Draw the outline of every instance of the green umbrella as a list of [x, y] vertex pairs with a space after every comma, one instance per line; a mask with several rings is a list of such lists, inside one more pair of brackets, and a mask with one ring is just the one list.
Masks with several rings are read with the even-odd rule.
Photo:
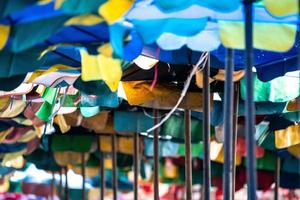
[[[167, 136], [171, 136], [178, 139], [184, 140], [185, 136], [184, 135], [184, 116], [172, 115], [163, 125], [160, 131], [160, 135]], [[202, 140], [202, 127], [203, 125], [201, 120], [195, 119], [191, 119], [191, 138], [192, 142], [198, 142]], [[214, 128], [211, 125], [211, 134], [214, 134], [215, 132]]]
[[73, 135], [70, 133], [63, 134], [65, 135], [56, 134], [52, 136], [51, 149], [56, 152], [72, 151], [75, 152], [89, 152], [91, 149], [92, 144], [93, 140], [93, 136], [91, 135], [85, 134], [87, 135]]

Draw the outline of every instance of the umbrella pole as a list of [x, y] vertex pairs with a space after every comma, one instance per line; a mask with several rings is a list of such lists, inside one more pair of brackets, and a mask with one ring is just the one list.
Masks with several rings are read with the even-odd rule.
[[104, 154], [101, 150], [101, 142], [100, 138], [102, 137], [98, 136], [98, 150], [100, 154], [99, 164], [100, 168], [99, 174], [100, 176], [100, 200], [104, 200], [105, 188], [105, 175], [104, 158]]
[[138, 200], [138, 185], [139, 169], [139, 135], [138, 133], [134, 133], [134, 200]]
[[233, 50], [231, 49], [227, 49], [226, 64], [225, 81], [224, 88], [225, 92], [224, 107], [224, 154], [223, 177], [223, 192], [224, 192], [223, 196], [224, 200], [233, 200], [233, 196], [232, 192], [233, 182], [232, 178], [233, 166], [232, 164], [233, 160], [232, 149], [233, 143], [232, 139], [233, 129], [233, 77], [232, 79], [234, 67], [233, 56]]
[[232, 195], [234, 200], [235, 198], [235, 190], [236, 172], [236, 154], [237, 136], [237, 132], [238, 116], [239, 98], [239, 83], [234, 83], [234, 94], [233, 119], [233, 130], [232, 139], [233, 143], [232, 148], [232, 157], [233, 155], [232, 164], [233, 168], [232, 175]]
[[51, 194], [49, 195], [51, 195], [50, 199], [53, 200], [54, 198], [54, 181], [55, 183], [54, 171], [51, 172], [52, 176], [51, 187]]
[[63, 171], [62, 167], [59, 172], [60, 177], [59, 184], [59, 197], [62, 198], [62, 186], [63, 188], [62, 183], [62, 169]]
[[[298, 70], [300, 70], [300, 48], [298, 45]], [[300, 0], [298, 0], [298, 24], [300, 20]], [[298, 27], [299, 29], [299, 24]], [[300, 77], [300, 72], [299, 75]]]
[[[159, 135], [158, 129], [155, 129], [154, 132], [154, 141], [153, 145], [154, 149], [154, 200], [159, 200], [159, 140], [158, 133]], [[154, 125], [158, 124], [158, 110], [154, 109], [153, 111], [154, 119]]]
[[210, 69], [209, 70], [210, 64], [210, 57], [208, 53], [208, 60], [203, 70], [203, 97], [204, 107], [203, 111], [204, 115], [203, 120], [203, 146], [204, 150], [203, 161], [203, 175], [204, 179], [203, 183], [203, 198], [201, 199], [211, 199], [210, 197], [211, 183], [211, 173], [210, 152], [210, 87], [209, 83]]
[[[299, 74], [298, 74], [300, 78], [300, 46], [298, 46], [298, 68], [297, 69], [299, 70]], [[300, 21], [300, 0], [298, 0], [298, 24]], [[299, 101], [298, 99], [297, 104], [300, 108], [300, 100]], [[298, 25], [298, 31], [300, 27], [299, 28], [300, 25]]]
[[67, 176], [68, 171], [68, 167], [66, 166], [64, 167], [65, 171], [65, 199], [68, 200], [69, 200], [69, 195], [68, 180], [68, 174]]
[[281, 162], [281, 160], [279, 156], [277, 156], [276, 160], [276, 164], [275, 179], [275, 185], [274, 194], [275, 192], [274, 197], [275, 195], [274, 199], [276, 200], [279, 200], [280, 199], [279, 196], [279, 192], [280, 178]]
[[184, 116], [185, 122], [185, 175], [186, 193], [186, 200], [191, 200], [192, 198], [192, 165], [191, 146], [191, 111], [189, 110], [185, 110]]
[[246, 98], [245, 103], [246, 125], [246, 135], [247, 157], [247, 192], [249, 200], [255, 200], [256, 198], [256, 168], [255, 145], [255, 126], [254, 128], [255, 123], [254, 112], [255, 111], [253, 95], [254, 91], [253, 84], [253, 75], [252, 71], [253, 63], [253, 8], [253, 0], [243, 0], [244, 7], [245, 19], [245, 53], [246, 61], [245, 59], [246, 67]]
[[81, 154], [81, 161], [82, 161], [81, 165], [82, 181], [82, 200], [86, 199], [85, 198], [85, 178], [86, 180], [85, 173], [85, 166], [86, 168], [85, 164], [86, 166], [85, 159], [85, 154], [83, 151]]
[[117, 146], [116, 147], [117, 143], [117, 137], [115, 133], [111, 135], [112, 139], [112, 182], [113, 196], [113, 200], [117, 200], [117, 157], [116, 153], [117, 149], [116, 150]]

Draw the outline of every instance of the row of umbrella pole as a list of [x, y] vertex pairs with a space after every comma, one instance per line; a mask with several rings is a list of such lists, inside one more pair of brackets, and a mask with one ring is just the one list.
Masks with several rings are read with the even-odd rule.
[[[224, 87], [225, 91], [224, 108], [224, 154], [223, 177], [223, 200], [235, 200], [235, 162], [237, 135], [238, 101], [239, 93], [239, 84], [233, 83], [234, 59], [234, 49], [227, 49], [226, 62], [225, 70], [226, 70]], [[252, 8], [253, 0], [244, 0], [245, 26], [245, 43], [246, 87], [246, 99], [245, 103], [246, 113], [246, 125], [247, 171], [247, 196], [249, 200], [256, 200], [256, 169], [255, 146], [255, 113], [253, 95], [253, 76], [252, 72], [253, 60], [252, 56], [253, 46], [253, 12]], [[204, 146], [203, 175], [203, 188], [201, 198], [205, 200], [211, 199], [211, 175], [210, 152], [210, 88], [209, 81], [210, 69], [209, 58], [204, 69], [203, 84], [203, 112], [204, 116], [203, 121], [203, 140]], [[184, 114], [185, 124], [185, 182], [186, 190], [185, 194], [187, 200], [192, 200], [192, 167], [191, 144], [191, 111], [186, 109]], [[154, 166], [154, 179], [153, 183], [154, 191], [154, 200], [159, 200], [159, 129], [153, 130]], [[139, 134], [134, 134], [134, 200], [139, 200], [139, 187], [138, 183], [139, 171]], [[117, 200], [117, 184], [116, 135], [112, 133], [112, 183], [113, 199]], [[105, 192], [105, 176], [103, 154], [100, 150], [100, 146], [98, 146], [100, 153], [100, 169], [99, 173], [100, 177], [100, 200], [104, 200]], [[275, 182], [275, 200], [279, 200], [280, 164], [279, 156], [276, 161]], [[86, 198], [85, 177], [85, 154], [82, 152], [82, 165], [81, 167], [83, 180], [82, 185], [82, 199]], [[65, 187], [64, 196], [66, 200], [70, 199], [69, 198], [67, 171], [69, 170], [65, 167]], [[154, 124], [159, 124], [158, 110], [153, 110]], [[62, 177], [60, 180], [59, 194], [62, 192]], [[300, 59], [300, 50], [298, 58]], [[54, 186], [51, 190], [54, 191]]]

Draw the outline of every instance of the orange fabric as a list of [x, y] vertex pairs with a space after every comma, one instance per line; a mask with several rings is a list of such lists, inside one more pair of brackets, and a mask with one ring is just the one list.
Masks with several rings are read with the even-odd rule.
[[300, 144], [300, 126], [298, 125], [293, 125], [286, 128], [287, 129], [279, 130], [275, 131], [275, 142], [276, 148], [280, 148], [278, 149], [290, 147], [294, 145]]
[[[124, 89], [128, 103], [131, 105], [136, 105], [153, 108], [160, 109], [169, 109], [173, 108], [176, 104], [181, 95], [181, 91], [176, 86], [172, 86], [164, 84], [157, 84], [152, 91], [150, 88], [152, 81], [129, 81], [125, 82], [121, 82]], [[202, 109], [202, 93], [188, 92], [179, 106], [179, 108], [186, 109], [196, 110], [201, 111]]]
[[[209, 83], [212, 83], [214, 81], [225, 81], [225, 70], [221, 69], [219, 69], [217, 74], [214, 76], [209, 78]], [[196, 84], [199, 88], [203, 88], [203, 72], [201, 71], [197, 71], [196, 74]], [[240, 70], [238, 71], [234, 71], [233, 74], [233, 81], [236, 82], [243, 78], [245, 74], [245, 72], [244, 70]]]
[[296, 145], [294, 145], [288, 148], [289, 153], [290, 153], [295, 157], [299, 159], [300, 159], [300, 144]]
[[294, 111], [300, 111], [300, 97], [297, 97], [297, 98], [288, 102], [286, 110], [291, 112]]
[[[133, 154], [133, 138], [131, 137], [123, 137], [119, 136], [118, 138], [117, 136], [117, 151], [124, 154]], [[100, 143], [101, 151], [106, 152], [110, 152], [112, 151], [112, 147], [111, 145], [112, 141], [110, 140], [113, 139], [109, 136], [100, 136], [99, 143]]]
[[[73, 165], [77, 165], [81, 163], [81, 153], [67, 151], [65, 152], [54, 152], [54, 156], [55, 160], [58, 164], [58, 165], [62, 166]], [[89, 153], [85, 153], [85, 160], [86, 162], [89, 158]]]

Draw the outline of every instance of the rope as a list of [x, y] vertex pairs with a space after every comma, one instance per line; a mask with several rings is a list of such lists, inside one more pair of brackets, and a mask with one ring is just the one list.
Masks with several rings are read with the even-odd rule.
[[[149, 133], [158, 128], [165, 122], [169, 119], [169, 118], [176, 110], [179, 106], [185, 96], [190, 85], [192, 79], [196, 72], [196, 71], [204, 69], [203, 68], [203, 67], [207, 61], [208, 57], [208, 52], [204, 52], [200, 57], [196, 65], [195, 64], [185, 83], [179, 99], [178, 100], [176, 104], [168, 114], [157, 124], [145, 132]], [[197, 68], [202, 65], [203, 66], [199, 69]]]

